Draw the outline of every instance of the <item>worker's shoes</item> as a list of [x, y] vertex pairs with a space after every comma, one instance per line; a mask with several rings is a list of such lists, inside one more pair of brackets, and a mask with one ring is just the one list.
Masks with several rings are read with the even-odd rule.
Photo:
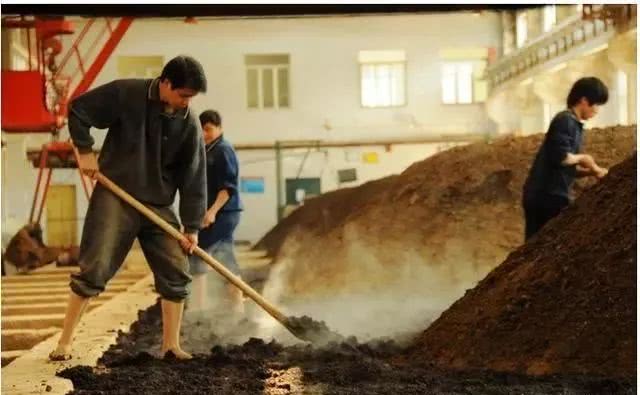
[[71, 346], [69, 345], [61, 346], [63, 345], [58, 345], [49, 355], [49, 359], [52, 361], [66, 361], [71, 359], [72, 358], [71, 351]]

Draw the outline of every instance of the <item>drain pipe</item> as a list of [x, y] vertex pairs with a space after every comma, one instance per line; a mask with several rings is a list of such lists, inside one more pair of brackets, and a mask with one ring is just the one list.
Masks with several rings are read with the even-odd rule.
[[280, 141], [276, 141], [274, 146], [276, 159], [276, 185], [277, 207], [277, 220], [279, 223], [282, 218], [283, 211], [282, 196], [282, 187], [283, 183], [282, 176], [282, 145]]

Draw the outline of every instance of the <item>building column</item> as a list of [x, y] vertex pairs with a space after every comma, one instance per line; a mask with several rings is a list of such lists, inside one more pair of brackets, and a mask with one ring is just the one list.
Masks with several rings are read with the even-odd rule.
[[515, 101], [513, 91], [509, 89], [502, 89], [501, 91], [493, 93], [486, 99], [485, 106], [488, 117], [497, 125], [496, 129], [498, 134], [507, 134], [516, 133], [520, 130], [519, 121], [519, 108], [515, 105]]
[[533, 80], [524, 83], [520, 83], [514, 90], [511, 100], [511, 106], [517, 110], [516, 114], [518, 115], [517, 124], [517, 130], [519, 134], [526, 135], [540, 133], [545, 130], [542, 124], [543, 120], [543, 107], [542, 102], [533, 92]]
[[543, 131], [546, 131], [551, 121], [557, 112], [562, 111], [566, 106], [566, 97], [569, 90], [564, 87], [568, 85], [566, 80], [561, 73], [554, 72], [547, 72], [535, 77], [532, 88], [533, 93], [542, 103], [542, 125]]
[[610, 63], [614, 65], [618, 71], [624, 73], [626, 81], [616, 79], [617, 84], [626, 84], [626, 86], [618, 86], [619, 95], [622, 102], [618, 104], [622, 105], [626, 105], [626, 111], [620, 112], [620, 117], [619, 122], [623, 124], [633, 124], [637, 123], [637, 115], [636, 111], [637, 95], [636, 89], [637, 75], [637, 48], [636, 50], [637, 39], [636, 35], [637, 29], [633, 30], [621, 35], [614, 37], [609, 43], [609, 47], [606, 54]]

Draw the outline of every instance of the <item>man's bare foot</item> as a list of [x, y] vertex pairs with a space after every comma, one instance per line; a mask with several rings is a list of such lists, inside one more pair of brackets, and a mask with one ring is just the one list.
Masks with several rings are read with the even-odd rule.
[[52, 361], [66, 361], [71, 359], [72, 358], [71, 351], [71, 345], [58, 345], [49, 355], [49, 359]]
[[166, 350], [162, 350], [161, 354], [163, 359], [169, 359], [174, 358], [180, 360], [188, 360], [193, 358], [192, 355], [184, 351], [178, 347], [174, 347]]

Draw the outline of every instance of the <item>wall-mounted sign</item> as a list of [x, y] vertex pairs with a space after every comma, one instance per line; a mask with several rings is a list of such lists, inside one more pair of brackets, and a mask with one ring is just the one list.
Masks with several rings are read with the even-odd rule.
[[375, 164], [379, 163], [379, 157], [377, 152], [364, 152], [362, 158], [363, 162], [366, 163], [371, 164]]
[[241, 177], [240, 182], [240, 189], [242, 193], [262, 194], [265, 190], [265, 185], [263, 177]]

